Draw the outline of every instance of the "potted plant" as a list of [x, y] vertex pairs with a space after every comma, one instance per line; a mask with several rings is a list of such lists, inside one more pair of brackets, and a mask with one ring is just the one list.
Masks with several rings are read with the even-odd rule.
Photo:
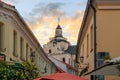
[[109, 63], [111, 59], [110, 56], [105, 56], [107, 57], [103, 57], [104, 61], [104, 63]]
[[118, 73], [120, 77], [120, 60], [118, 61], [116, 61], [117, 66], [115, 67], [118, 69], [119, 73]]

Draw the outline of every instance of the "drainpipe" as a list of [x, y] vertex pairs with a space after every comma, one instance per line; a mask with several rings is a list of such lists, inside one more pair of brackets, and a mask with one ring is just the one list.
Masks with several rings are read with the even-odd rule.
[[95, 69], [97, 65], [96, 64], [97, 59], [96, 58], [96, 9], [93, 4], [92, 0], [90, 0], [90, 5], [93, 10], [94, 14], [94, 67]]
[[[94, 70], [97, 66], [96, 63], [97, 59], [96, 52], [96, 42], [97, 44], [96, 39], [96, 9], [94, 5], [93, 6], [93, 2], [94, 1], [90, 0], [90, 5], [93, 11], [94, 17], [93, 15], [94, 19]], [[96, 75], [92, 75], [91, 78], [91, 80], [96, 80]]]

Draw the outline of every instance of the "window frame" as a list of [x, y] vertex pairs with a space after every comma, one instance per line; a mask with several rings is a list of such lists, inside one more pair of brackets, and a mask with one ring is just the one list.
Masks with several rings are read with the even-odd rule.
[[13, 55], [16, 57], [18, 57], [17, 50], [17, 33], [14, 29], [13, 34]]

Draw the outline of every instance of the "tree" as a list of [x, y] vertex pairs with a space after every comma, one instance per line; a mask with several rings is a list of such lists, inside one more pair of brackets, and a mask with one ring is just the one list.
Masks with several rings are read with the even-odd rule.
[[29, 62], [23, 62], [22, 64], [20, 63], [14, 63], [14, 65], [7, 65], [6, 63], [0, 62], [0, 79], [5, 80], [32, 80], [37, 77], [40, 73], [37, 68], [36, 66]]

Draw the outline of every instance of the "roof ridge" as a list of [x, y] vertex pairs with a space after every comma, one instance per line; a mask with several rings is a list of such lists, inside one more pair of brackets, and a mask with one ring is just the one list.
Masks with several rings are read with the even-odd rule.
[[14, 8], [16, 7], [12, 5], [0, 0], [0, 4], [4, 4], [10, 7]]
[[76, 71], [76, 69], [72, 66], [69, 64], [59, 60], [53, 57], [51, 57], [58, 61], [64, 64], [69, 68]]

